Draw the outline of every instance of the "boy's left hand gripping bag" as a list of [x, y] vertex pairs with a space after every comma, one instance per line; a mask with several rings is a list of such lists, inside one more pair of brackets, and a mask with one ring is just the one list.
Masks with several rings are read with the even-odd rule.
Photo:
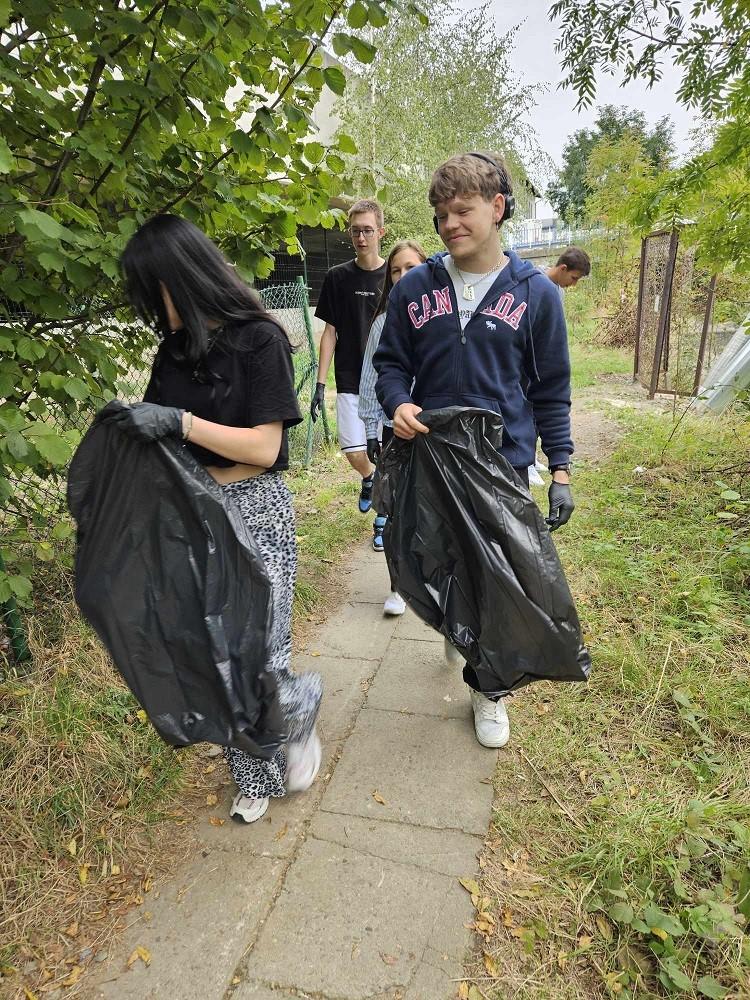
[[68, 484], [68, 505], [77, 523], [76, 600], [109, 652], [115, 664], [162, 738], [171, 745], [182, 746], [204, 741], [235, 747], [261, 758], [271, 758], [286, 736], [274, 675], [268, 669], [268, 645], [271, 632], [272, 592], [261, 554], [237, 510], [225, 500], [221, 489], [180, 442], [169, 439], [143, 445], [120, 432], [110, 420], [124, 405], [115, 400], [100, 411], [72, 460]]

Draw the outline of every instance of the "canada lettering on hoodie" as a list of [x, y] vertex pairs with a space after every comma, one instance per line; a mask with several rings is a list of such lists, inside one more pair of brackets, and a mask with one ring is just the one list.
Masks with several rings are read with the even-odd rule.
[[405, 274], [390, 293], [383, 332], [373, 360], [378, 376], [375, 392], [389, 419], [401, 403], [412, 402], [427, 410], [451, 406], [480, 407], [501, 414], [504, 427], [501, 452], [514, 467], [523, 468], [534, 463], [537, 431], [550, 464], [565, 464], [574, 450], [570, 432], [570, 365], [566, 325], [557, 287], [529, 261], [522, 260], [514, 251], [504, 251], [509, 259], [462, 332], [454, 286], [439, 253]]

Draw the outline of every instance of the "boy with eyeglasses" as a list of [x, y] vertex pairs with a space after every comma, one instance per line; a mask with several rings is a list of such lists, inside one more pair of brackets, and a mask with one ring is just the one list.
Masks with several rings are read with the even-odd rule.
[[384, 234], [384, 220], [382, 207], [375, 200], [363, 199], [356, 202], [348, 212], [349, 232], [356, 255], [355, 259], [332, 267], [325, 277], [315, 315], [326, 323], [320, 344], [317, 383], [310, 410], [312, 421], [316, 420], [324, 401], [326, 382], [330, 365], [333, 359], [337, 392], [336, 405], [338, 437], [341, 450], [362, 480], [358, 509], [364, 514], [371, 509], [374, 468], [367, 457], [367, 433], [358, 413], [360, 375], [369, 333], [386, 274], [386, 262], [380, 255], [380, 242]]

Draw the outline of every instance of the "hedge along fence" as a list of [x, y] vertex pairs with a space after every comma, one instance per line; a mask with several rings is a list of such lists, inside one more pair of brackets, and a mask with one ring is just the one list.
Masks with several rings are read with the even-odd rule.
[[[54, 558], [55, 544], [69, 537], [73, 529], [66, 515], [65, 491], [67, 459], [99, 408], [113, 395], [88, 390], [88, 384], [76, 376], [42, 374], [46, 389], [62, 396], [59, 407], [49, 407], [43, 418], [45, 432], [29, 440], [21, 428], [6, 430], [6, 443], [24, 459], [32, 446], [50, 462], [46, 472], [5, 470], [4, 498], [0, 522], [0, 604], [14, 659], [21, 664], [30, 658], [18, 606], [29, 599], [32, 591], [33, 557], [45, 561]], [[294, 282], [268, 286], [259, 292], [266, 307], [280, 320], [294, 348], [294, 380], [303, 422], [289, 432], [290, 460], [295, 465], [308, 466], [314, 453], [330, 441], [327, 417], [314, 424], [310, 418], [310, 405], [317, 375], [317, 359], [306, 285], [301, 277]], [[76, 335], [100, 341], [118, 371], [115, 382], [117, 397], [133, 402], [142, 399], [148, 382], [155, 346], [151, 332], [140, 324], [125, 324], [106, 314]], [[121, 362], [120, 357], [132, 357], [134, 341], [142, 346], [142, 364], [134, 365]], [[21, 312], [12, 318], [21, 327], [25, 318]], [[65, 464], [52, 464], [61, 454]], [[79, 405], [71, 409], [71, 399]], [[33, 397], [27, 403], [33, 408]]]

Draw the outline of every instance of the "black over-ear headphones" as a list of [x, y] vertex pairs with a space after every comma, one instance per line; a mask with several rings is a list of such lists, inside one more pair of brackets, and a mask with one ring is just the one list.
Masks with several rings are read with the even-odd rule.
[[[508, 185], [506, 175], [501, 171], [497, 162], [489, 156], [478, 152], [472, 152], [467, 154], [480, 159], [488, 163], [497, 171], [501, 184], [501, 188], [499, 192], [504, 195], [505, 202], [504, 211], [500, 222], [506, 221], [513, 216], [515, 208], [515, 200], [511, 191], [507, 190]], [[439, 233], [439, 223], [436, 215], [433, 215], [433, 222], [435, 231]]]

